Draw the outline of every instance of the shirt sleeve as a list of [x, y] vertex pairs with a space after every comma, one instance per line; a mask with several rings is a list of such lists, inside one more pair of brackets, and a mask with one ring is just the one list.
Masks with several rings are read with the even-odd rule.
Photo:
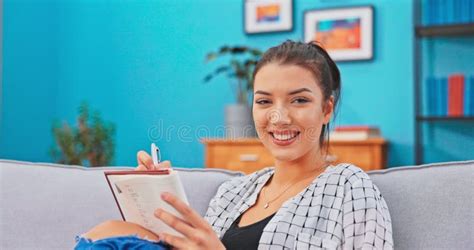
[[206, 213], [204, 218], [212, 227], [215, 232], [220, 236], [225, 226], [225, 223], [235, 205], [240, 197], [238, 193], [241, 183], [243, 183], [245, 176], [241, 177], [235, 177], [228, 180], [222, 183], [218, 188], [215, 196], [211, 199]]
[[207, 211], [204, 217], [205, 220], [212, 225], [216, 218], [219, 213], [219, 211], [223, 209], [222, 206], [219, 205], [219, 201], [222, 197], [225, 192], [228, 191], [228, 186], [230, 181], [228, 180], [220, 185], [215, 195], [210, 201]]
[[350, 181], [345, 188], [345, 195], [343, 201], [343, 249], [393, 249], [394, 245], [393, 243], [391, 219], [387, 205], [378, 188], [372, 181], [368, 175], [364, 174], [364, 176], [357, 179], [351, 184]]

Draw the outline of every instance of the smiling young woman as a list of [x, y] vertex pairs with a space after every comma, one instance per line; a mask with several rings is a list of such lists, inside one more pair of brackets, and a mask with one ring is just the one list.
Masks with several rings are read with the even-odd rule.
[[[121, 236], [128, 235], [133, 231], [139, 233], [133, 238], [152, 249], [164, 246], [148, 239], [158, 239], [176, 248], [183, 249], [308, 249], [312, 248], [347, 249], [393, 249], [392, 228], [390, 214], [385, 200], [368, 175], [356, 166], [348, 163], [328, 166], [325, 160], [330, 121], [338, 104], [341, 86], [339, 70], [324, 49], [317, 44], [287, 41], [266, 51], [254, 70], [254, 88], [253, 117], [259, 138], [275, 159], [274, 167], [266, 168], [246, 176], [234, 178], [222, 184], [211, 201], [206, 215], [202, 218], [191, 208], [171, 195], [164, 198], [182, 214], [184, 219], [180, 219], [162, 210], [157, 211], [156, 216], [185, 236], [179, 237], [163, 234], [158, 237], [125, 222], [116, 222], [98, 226], [80, 238], [84, 246], [93, 247], [95, 242], [121, 242]], [[138, 153], [138, 169], [155, 169], [150, 156], [142, 151]], [[171, 166], [168, 161], [158, 167]]]

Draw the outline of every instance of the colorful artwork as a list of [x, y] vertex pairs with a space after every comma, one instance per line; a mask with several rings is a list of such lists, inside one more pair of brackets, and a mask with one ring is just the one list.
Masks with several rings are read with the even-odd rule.
[[357, 49], [361, 48], [361, 22], [360, 18], [354, 18], [350, 19], [330, 20], [324, 20], [317, 22], [314, 40], [320, 42], [324, 45], [326, 49], [336, 50], [341, 49]]
[[273, 5], [269, 5], [257, 6], [256, 11], [256, 15], [257, 21], [258, 23], [267, 22], [276, 22], [280, 20], [280, 5], [278, 4], [271, 4]]
[[293, 28], [293, 0], [244, 0], [244, 30], [246, 34], [256, 34], [274, 32], [291, 31]]
[[372, 60], [374, 51], [373, 46], [374, 8], [370, 5], [357, 6], [319, 9], [305, 11], [304, 18], [304, 42], [310, 42], [315, 41], [325, 48], [334, 61]]

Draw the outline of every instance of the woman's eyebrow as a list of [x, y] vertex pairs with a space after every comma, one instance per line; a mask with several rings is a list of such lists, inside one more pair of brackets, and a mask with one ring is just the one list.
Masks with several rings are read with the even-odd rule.
[[[292, 95], [297, 94], [303, 92], [308, 92], [312, 93], [312, 91], [310, 89], [306, 88], [302, 88], [298, 89], [288, 92], [288, 95]], [[267, 95], [271, 96], [271, 93], [259, 90], [254, 93], [257, 94]]]
[[304, 91], [312, 93], [312, 91], [310, 89], [306, 88], [301, 88], [296, 90], [295, 90], [288, 93], [288, 95], [292, 95], [297, 94], [302, 92], [306, 92]]
[[271, 96], [271, 93], [259, 90], [257, 91], [253, 94], [258, 94], [267, 95]]

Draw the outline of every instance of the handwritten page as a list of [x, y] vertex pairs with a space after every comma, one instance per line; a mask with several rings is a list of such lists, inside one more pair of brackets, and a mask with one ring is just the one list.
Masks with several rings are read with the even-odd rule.
[[160, 194], [164, 192], [168, 192], [179, 198], [187, 204], [189, 204], [186, 197], [182, 184], [176, 171], [172, 171], [167, 175], [129, 175], [120, 177], [114, 176], [112, 183], [115, 187], [116, 191], [116, 195], [119, 201], [125, 220], [131, 222], [136, 223], [146, 228], [155, 233], [164, 232], [180, 236], [183, 235], [176, 231], [154, 216], [154, 212], [157, 208], [161, 208], [171, 213], [180, 218], [183, 217], [173, 207], [161, 199]]

